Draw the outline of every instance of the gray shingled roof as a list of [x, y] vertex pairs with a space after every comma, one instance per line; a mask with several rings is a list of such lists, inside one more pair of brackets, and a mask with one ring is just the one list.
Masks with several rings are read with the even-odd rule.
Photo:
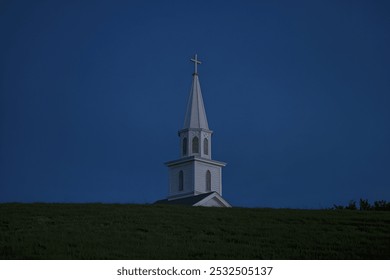
[[205, 198], [210, 195], [214, 193], [215, 192], [210, 192], [206, 193], [194, 196], [179, 199], [169, 200], [168, 199], [160, 200], [157, 201], [153, 204], [161, 204], [180, 205], [186, 205], [191, 206], [197, 203]]

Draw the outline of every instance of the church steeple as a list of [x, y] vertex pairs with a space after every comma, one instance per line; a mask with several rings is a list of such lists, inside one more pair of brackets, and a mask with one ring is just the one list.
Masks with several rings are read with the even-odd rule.
[[209, 129], [200, 86], [197, 67], [200, 62], [196, 55], [191, 61], [195, 63], [195, 70], [193, 74], [191, 89], [183, 128], [178, 132], [180, 139], [180, 158], [166, 163], [169, 169], [169, 192], [168, 199], [159, 203], [171, 203], [185, 204], [190, 203], [195, 206], [206, 206], [229, 207], [231, 205], [222, 198], [222, 169], [227, 163], [216, 161], [211, 159], [211, 141], [212, 131]]
[[196, 53], [194, 57], [191, 61], [194, 62], [195, 68], [193, 75], [192, 84], [188, 101], [183, 129], [179, 131], [179, 136], [181, 139], [181, 157], [196, 156], [211, 159], [211, 139], [212, 131], [209, 129], [202, 95], [197, 68], [197, 65], [201, 63], [198, 59]]
[[198, 128], [209, 129], [205, 110], [199, 80], [198, 74], [195, 72], [193, 75], [192, 85], [188, 102], [187, 107], [183, 129]]

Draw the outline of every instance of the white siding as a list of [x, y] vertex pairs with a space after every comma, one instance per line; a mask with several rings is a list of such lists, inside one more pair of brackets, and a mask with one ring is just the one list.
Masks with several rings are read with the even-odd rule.
[[221, 194], [222, 187], [221, 184], [222, 184], [221, 179], [221, 171], [222, 173], [221, 167], [206, 163], [202, 162], [195, 162], [195, 178], [194, 176], [195, 181], [194, 184], [196, 193], [203, 193], [207, 192], [206, 189], [206, 174], [207, 170], [209, 170], [211, 174], [211, 191], [214, 191], [220, 194]]
[[[182, 157], [193, 156], [193, 155], [200, 156], [207, 159], [211, 159], [212, 146], [211, 141], [212, 132], [204, 131], [198, 129], [192, 130], [191, 129], [187, 131], [181, 131], [179, 132], [180, 142], [180, 156]], [[193, 153], [192, 150], [192, 141], [194, 137], [198, 137], [199, 141], [199, 153]], [[207, 138], [208, 140], [208, 155], [204, 154], [204, 139]], [[187, 154], [183, 154], [183, 139], [186, 138], [187, 140]]]
[[[194, 171], [193, 164], [191, 162], [178, 166], [176, 166], [169, 168], [169, 196], [179, 195], [193, 191], [194, 187], [193, 180], [194, 182]], [[179, 191], [179, 173], [182, 169], [183, 173], [184, 179], [184, 187], [183, 191]]]

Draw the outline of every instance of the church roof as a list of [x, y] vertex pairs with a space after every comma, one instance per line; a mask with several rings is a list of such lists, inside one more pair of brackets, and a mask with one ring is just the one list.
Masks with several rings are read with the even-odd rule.
[[188, 197], [177, 199], [170, 200], [166, 199], [156, 201], [155, 204], [162, 204], [181, 205], [185, 205], [192, 206], [197, 203], [199, 202], [211, 194], [210, 192], [208, 193], [206, 193], [198, 195]]
[[[205, 110], [201, 91], [198, 74], [195, 67], [195, 72], [193, 75], [192, 88], [191, 86], [190, 96], [188, 101], [187, 108], [184, 125], [183, 129], [194, 128], [209, 129]], [[195, 64], [200, 63], [195, 59]]]
[[[159, 200], [154, 203], [155, 204], [164, 204], [177, 205], [198, 206], [211, 206], [226, 207], [230, 207], [232, 206], [217, 193], [215, 192], [207, 192], [209, 193], [205, 193], [193, 196], [182, 198], [168, 200], [170, 199]], [[212, 204], [208, 203], [211, 199], [215, 200], [216, 204]]]

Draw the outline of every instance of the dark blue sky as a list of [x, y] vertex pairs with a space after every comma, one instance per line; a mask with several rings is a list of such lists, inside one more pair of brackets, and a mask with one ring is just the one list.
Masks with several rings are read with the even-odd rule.
[[198, 69], [210, 128], [214, 131], [213, 140], [213, 159], [227, 162], [223, 177], [223, 195], [232, 204], [238, 206], [323, 208], [361, 198], [390, 200], [390, 3], [386, 1], [66, 1], [0, 1], [0, 202], [91, 202], [150, 203], [167, 196], [167, 169], [162, 163], [179, 158], [179, 152], [177, 132], [183, 125], [193, 66], [188, 59], [196, 52], [203, 63]]

